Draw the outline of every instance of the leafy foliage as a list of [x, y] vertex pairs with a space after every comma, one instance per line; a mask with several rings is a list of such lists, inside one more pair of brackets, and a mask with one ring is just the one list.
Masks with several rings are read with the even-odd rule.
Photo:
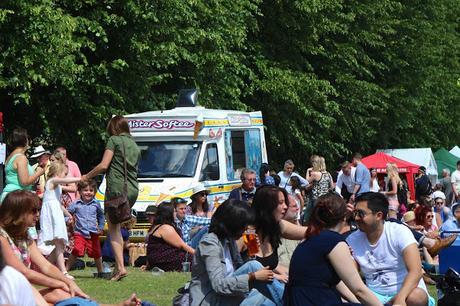
[[460, 143], [458, 134], [459, 102], [459, 4], [452, 0], [405, 1], [283, 0], [200, 0], [140, 1], [50, 0], [20, 1], [4, 0], [0, 5], [0, 108], [5, 114], [7, 129], [19, 125], [26, 127], [34, 137], [45, 139], [51, 144], [65, 144], [73, 158], [88, 168], [98, 160], [104, 143], [104, 126], [112, 114], [172, 108], [178, 89], [196, 87], [200, 90], [200, 103], [208, 107], [230, 109], [263, 110], [266, 127], [270, 161], [280, 164], [287, 158], [292, 158], [302, 167], [306, 165], [309, 155], [319, 153], [334, 162], [353, 151], [368, 153], [383, 147], [451, 146]]

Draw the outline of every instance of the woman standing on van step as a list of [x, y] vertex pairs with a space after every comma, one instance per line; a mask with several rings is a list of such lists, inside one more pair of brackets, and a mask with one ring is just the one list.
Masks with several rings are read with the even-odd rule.
[[[82, 176], [82, 180], [87, 180], [101, 173], [106, 173], [106, 183], [105, 200], [109, 200], [120, 196], [123, 192], [124, 180], [124, 160], [126, 157], [127, 169], [127, 179], [128, 199], [132, 208], [137, 198], [138, 194], [137, 170], [140, 157], [140, 150], [130, 134], [128, 122], [123, 116], [117, 115], [112, 118], [109, 122], [106, 130], [110, 137], [107, 143], [101, 162], [87, 174]], [[111, 280], [118, 281], [127, 276], [127, 271], [124, 265], [123, 256], [123, 239], [121, 235], [120, 224], [115, 224], [107, 217], [108, 229], [111, 240], [111, 245], [113, 250], [116, 263], [116, 269]]]

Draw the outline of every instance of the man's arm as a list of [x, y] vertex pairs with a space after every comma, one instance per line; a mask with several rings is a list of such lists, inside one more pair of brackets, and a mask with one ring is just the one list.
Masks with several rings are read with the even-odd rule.
[[422, 276], [422, 272], [421, 263], [419, 252], [416, 244], [409, 244], [403, 251], [403, 259], [405, 263], [408, 273], [404, 280], [401, 288], [394, 298], [393, 304], [404, 305], [407, 298], [414, 288], [416, 288]]
[[[354, 187], [353, 188], [353, 192], [350, 198], [350, 202], [354, 202], [356, 194], [358, 193], [364, 180], [365, 176], [362, 169], [357, 167], [356, 167]], [[353, 175], [352, 173], [351, 175]]]
[[191, 227], [209, 225], [211, 221], [211, 218], [204, 217], [194, 216], [187, 215], [185, 218]]

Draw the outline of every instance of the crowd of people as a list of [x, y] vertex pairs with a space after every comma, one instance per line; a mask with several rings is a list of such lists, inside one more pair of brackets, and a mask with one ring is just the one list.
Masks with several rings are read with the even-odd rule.
[[[229, 198], [222, 203], [208, 203], [209, 190], [201, 183], [193, 187], [190, 201], [178, 197], [147, 207], [146, 214], [151, 225], [145, 238], [146, 256], [137, 258], [136, 263], [142, 270], [191, 271], [190, 305], [416, 305], [435, 305], [424, 283], [433, 281], [426, 272], [436, 272], [439, 251], [453, 243], [457, 235], [440, 238], [440, 231], [460, 230], [460, 161], [452, 175], [445, 169], [441, 183], [433, 185], [422, 166], [415, 180], [415, 198], [412, 199], [407, 183], [399, 174], [397, 164], [387, 164], [386, 179], [362, 164], [362, 155], [356, 153], [350, 161], [343, 162], [337, 172], [328, 172], [324, 157], [316, 155], [310, 157], [311, 167], [302, 175], [296, 172], [294, 162], [287, 159], [282, 170], [276, 173], [268, 164], [261, 164], [259, 172], [244, 168], [240, 173], [241, 185], [230, 192]], [[25, 154], [29, 144], [27, 131], [18, 128], [11, 134], [10, 153], [5, 163], [6, 185], [1, 196], [0, 215], [0, 285], [7, 287], [8, 282], [16, 282], [9, 291], [0, 291], [0, 302], [16, 303], [15, 288], [28, 293], [24, 301], [33, 300], [38, 305], [68, 305], [64, 302], [88, 298], [69, 273], [76, 260], [86, 254], [95, 261], [98, 276], [103, 276], [103, 261], [112, 260], [114, 268], [110, 281], [119, 281], [128, 276], [126, 255], [130, 245], [128, 231], [135, 219], [121, 221], [105, 208], [105, 212], [95, 199], [97, 185], [93, 178], [100, 173], [106, 173], [105, 200], [125, 199], [132, 208], [138, 196], [137, 169], [140, 151], [130, 134], [127, 121], [121, 116], [114, 116], [107, 126], [109, 138], [100, 163], [85, 175], [81, 175], [78, 165], [68, 159], [65, 148], [59, 147], [52, 153], [39, 146], [29, 158], [37, 160], [37, 165], [31, 166]], [[142, 302], [134, 295], [119, 305], [138, 305]], [[99, 241], [106, 222], [108, 226], [107, 238], [102, 250]], [[29, 284], [45, 287], [39, 291]]]

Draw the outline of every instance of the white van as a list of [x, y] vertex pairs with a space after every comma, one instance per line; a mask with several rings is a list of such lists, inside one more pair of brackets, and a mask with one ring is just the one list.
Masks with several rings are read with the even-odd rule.
[[[266, 147], [262, 115], [261, 111], [251, 112], [207, 109], [200, 106], [186, 106], [164, 111], [155, 111], [126, 115], [130, 126], [131, 132], [141, 151], [141, 158], [138, 171], [139, 195], [133, 209], [137, 212], [138, 224], [146, 221], [145, 211], [147, 206], [160, 203], [173, 197], [181, 197], [187, 199], [191, 196], [192, 189], [198, 182], [202, 182], [211, 192], [207, 199], [211, 207], [218, 202], [221, 203], [228, 198], [230, 191], [242, 184], [239, 177], [240, 171], [244, 168], [250, 168], [257, 171], [262, 163], [267, 161]], [[100, 186], [96, 198], [102, 203], [104, 199], [105, 179]], [[144, 236], [145, 230], [132, 230], [132, 236]]]

